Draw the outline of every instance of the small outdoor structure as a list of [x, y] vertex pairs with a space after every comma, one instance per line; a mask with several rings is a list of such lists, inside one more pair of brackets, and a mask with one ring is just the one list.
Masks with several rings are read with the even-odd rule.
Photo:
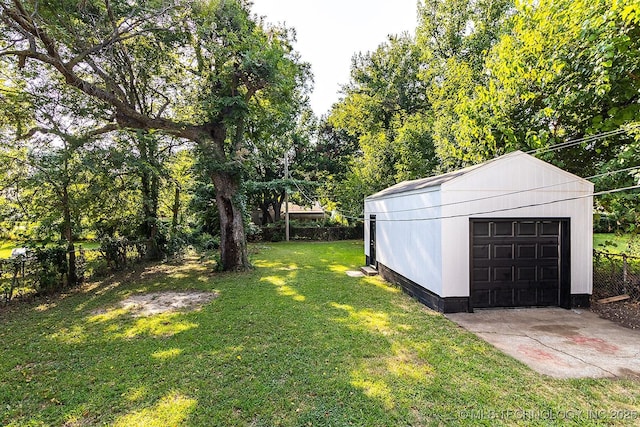
[[[330, 216], [330, 211], [328, 214], [317, 201], [311, 206], [302, 206], [289, 202], [288, 205], [290, 220], [296, 220], [305, 222], [322, 221], [325, 217]], [[263, 212], [258, 209], [251, 214], [252, 220], [255, 224], [263, 224]], [[280, 210], [280, 217], [284, 218], [285, 213], [287, 206], [283, 203]], [[273, 207], [269, 207], [268, 213], [271, 218], [275, 218], [275, 214]]]
[[367, 265], [377, 268], [382, 277], [401, 286], [405, 291], [428, 306], [442, 312], [472, 311], [478, 308], [537, 306], [587, 307], [592, 289], [592, 226], [593, 184], [583, 179], [520, 151], [516, 151], [481, 164], [435, 177], [403, 182], [365, 198], [365, 252]]

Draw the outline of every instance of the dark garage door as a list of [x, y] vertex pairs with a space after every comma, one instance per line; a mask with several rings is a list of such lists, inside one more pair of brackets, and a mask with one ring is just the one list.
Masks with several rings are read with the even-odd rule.
[[509, 220], [471, 220], [472, 241], [471, 260], [471, 303], [473, 308], [534, 306], [560, 306], [561, 274], [561, 261], [562, 220]]

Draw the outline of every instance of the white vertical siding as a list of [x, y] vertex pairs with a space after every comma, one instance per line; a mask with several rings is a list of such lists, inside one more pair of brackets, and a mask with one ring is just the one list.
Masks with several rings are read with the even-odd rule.
[[[369, 219], [372, 214], [376, 215], [376, 260], [407, 278], [439, 295], [442, 293], [442, 259], [441, 244], [442, 240], [441, 225], [440, 193], [438, 187], [399, 194], [377, 199], [365, 199], [365, 254], [369, 256]], [[432, 220], [423, 220], [426, 218], [435, 218]]]

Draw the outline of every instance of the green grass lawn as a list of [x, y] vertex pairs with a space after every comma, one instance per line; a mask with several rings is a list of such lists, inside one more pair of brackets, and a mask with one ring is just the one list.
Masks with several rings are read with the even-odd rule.
[[594, 233], [594, 249], [612, 253], [631, 253], [638, 250], [639, 242], [640, 244], [638, 237], [630, 234], [622, 234], [620, 235], [612, 233]]
[[15, 246], [15, 243], [11, 241], [4, 240], [0, 240], [0, 258], [9, 258], [12, 250]]
[[[16, 242], [9, 240], [0, 240], [0, 259], [5, 258], [9, 258], [11, 254], [12, 249], [16, 247], [21, 247], [22, 245]], [[100, 247], [100, 243], [96, 241], [81, 241], [75, 243], [75, 247], [78, 248], [81, 246], [85, 249], [90, 249], [88, 250], [97, 249]]]
[[[362, 242], [331, 243], [279, 243], [252, 247], [254, 271], [238, 274], [211, 273], [212, 264], [191, 259], [171, 265], [150, 266], [97, 283], [88, 284], [83, 290], [46, 301], [20, 304], [0, 312], [0, 424], [15, 426], [29, 425], [204, 426], [304, 426], [555, 425], [613, 425], [617, 414], [638, 414], [640, 403], [640, 383], [627, 380], [556, 380], [541, 376], [376, 278], [352, 278], [344, 273], [362, 264]], [[116, 305], [128, 296], [164, 290], [182, 291], [191, 290], [216, 291], [220, 296], [197, 311], [136, 317]]]
[[[594, 233], [594, 248], [597, 249], [617, 253], [623, 252], [628, 250], [628, 246], [630, 235], [619, 235], [608, 233]], [[0, 258], [8, 258], [10, 255], [13, 248], [21, 245], [9, 240], [0, 241]], [[96, 241], [83, 241], [76, 243], [76, 246], [82, 245], [83, 249], [99, 249], [100, 243]]]

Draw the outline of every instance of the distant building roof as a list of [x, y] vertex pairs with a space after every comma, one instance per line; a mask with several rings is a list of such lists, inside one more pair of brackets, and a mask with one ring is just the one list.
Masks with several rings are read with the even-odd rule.
[[[289, 202], [288, 207], [289, 205], [289, 213], [302, 214], [324, 214], [325, 211], [319, 203], [320, 202], [314, 202], [313, 206], [309, 207], [310, 206], [301, 206], [295, 203]], [[282, 206], [282, 213], [285, 209], [284, 203]]]

